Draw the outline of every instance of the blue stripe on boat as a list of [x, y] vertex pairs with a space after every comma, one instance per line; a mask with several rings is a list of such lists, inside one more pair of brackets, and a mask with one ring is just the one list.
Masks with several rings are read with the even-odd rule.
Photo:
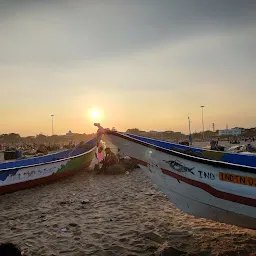
[[[96, 138], [93, 138], [93, 139], [85, 143], [81, 146], [76, 148], [74, 148], [60, 152], [38, 157], [33, 157], [26, 159], [19, 160], [7, 162], [4, 162], [0, 164], [0, 171], [12, 168], [16, 168], [29, 166], [32, 165], [43, 164], [63, 159], [81, 154], [96, 146]], [[91, 146], [86, 151], [83, 146]]]
[[[148, 138], [141, 136], [125, 133], [123, 133], [123, 134], [135, 139], [166, 149], [171, 149], [173, 150], [178, 149], [186, 151], [184, 150], [189, 150], [198, 153], [204, 153], [202, 152], [207, 150], [203, 150], [200, 148], [191, 147], [183, 145], [173, 143], [165, 141], [157, 140], [150, 138]], [[248, 155], [235, 153], [219, 152], [223, 154], [223, 156], [219, 160], [224, 162], [233, 163], [231, 164], [245, 165], [251, 167], [256, 167], [256, 155]]]

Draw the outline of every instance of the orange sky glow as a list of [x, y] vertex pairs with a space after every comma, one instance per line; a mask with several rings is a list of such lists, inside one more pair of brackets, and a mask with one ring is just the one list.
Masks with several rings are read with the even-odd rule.
[[[54, 114], [54, 133], [63, 135], [69, 131], [80, 133], [91, 133], [97, 131], [93, 125], [95, 121], [100, 122], [102, 126], [124, 131], [130, 128], [138, 128], [142, 130], [170, 130], [188, 133], [188, 115], [191, 115], [191, 132], [202, 131], [201, 105], [205, 105], [204, 116], [205, 130], [211, 129], [214, 122], [216, 130], [234, 127], [255, 127], [256, 63], [255, 47], [256, 43], [256, 24], [255, 13], [248, 10], [245, 14], [231, 11], [229, 6], [213, 7], [218, 18], [212, 20], [208, 6], [202, 13], [191, 4], [189, 14], [179, 1], [156, 5], [150, 0], [147, 4], [118, 2], [114, 5], [89, 4], [85, 1], [68, 4], [64, 1], [58, 4], [49, 1], [28, 1], [30, 6], [7, 4], [0, 11], [0, 35], [1, 39], [0, 56], [1, 106], [0, 110], [1, 118], [0, 133], [18, 133], [23, 136], [40, 134], [51, 135], [51, 114]], [[222, 12], [223, 8], [227, 8], [227, 12]]]

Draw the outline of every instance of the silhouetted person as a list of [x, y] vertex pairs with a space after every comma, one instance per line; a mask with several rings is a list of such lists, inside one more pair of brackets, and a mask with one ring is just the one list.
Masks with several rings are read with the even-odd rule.
[[21, 256], [22, 254], [20, 249], [15, 245], [11, 243], [2, 243], [4, 244], [0, 244], [0, 256]]
[[218, 142], [213, 140], [210, 141], [211, 150], [218, 150]]
[[103, 161], [103, 163], [102, 170], [104, 171], [110, 166], [118, 163], [118, 159], [116, 155], [109, 149], [111, 148], [106, 148], [105, 151], [106, 155]]
[[250, 153], [256, 152], [256, 148], [254, 147], [249, 143], [250, 144], [247, 144], [246, 149], [248, 152], [252, 152]]

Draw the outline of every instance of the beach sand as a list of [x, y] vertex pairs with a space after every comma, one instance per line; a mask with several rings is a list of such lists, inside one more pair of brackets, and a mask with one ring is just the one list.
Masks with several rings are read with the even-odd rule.
[[[118, 175], [114, 176], [98, 175], [84, 171], [72, 177], [55, 183], [0, 196], [0, 242], [12, 242], [20, 246], [26, 255], [45, 255], [49, 256], [60, 255], [72, 255], [76, 256], [89, 255], [161, 255], [155, 253], [167, 245], [180, 250], [198, 255], [238, 255], [231, 252], [236, 251], [245, 253], [240, 255], [250, 255], [249, 253], [256, 252], [256, 231], [248, 230], [198, 218], [183, 213], [173, 206], [155, 187], [150, 180], [142, 170], [136, 169], [128, 175]], [[169, 255], [181, 255], [178, 251]]]

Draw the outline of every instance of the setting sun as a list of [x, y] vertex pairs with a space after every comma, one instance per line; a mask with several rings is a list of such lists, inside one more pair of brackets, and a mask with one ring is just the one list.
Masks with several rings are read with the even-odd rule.
[[101, 120], [102, 116], [102, 113], [97, 109], [90, 109], [89, 111], [89, 115], [92, 120], [96, 122]]
[[98, 110], [92, 110], [91, 113], [91, 117], [97, 119], [100, 117], [100, 114]]

